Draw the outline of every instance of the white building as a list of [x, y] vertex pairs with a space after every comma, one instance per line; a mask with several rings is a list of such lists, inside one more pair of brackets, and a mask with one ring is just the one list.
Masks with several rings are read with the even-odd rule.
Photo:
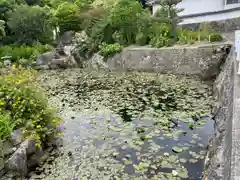
[[[179, 24], [188, 24], [204, 22], [209, 21], [215, 21], [236, 18], [240, 17], [240, 0], [183, 0], [182, 2], [177, 5], [177, 7], [185, 9], [178, 15], [184, 20]], [[152, 8], [153, 14], [157, 11], [157, 9], [161, 7], [157, 2], [157, 0], [148, 0], [148, 4], [152, 4]]]

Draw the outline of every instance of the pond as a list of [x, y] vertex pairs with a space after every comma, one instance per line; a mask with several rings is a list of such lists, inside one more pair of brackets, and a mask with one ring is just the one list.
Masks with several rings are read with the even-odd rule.
[[164, 180], [201, 179], [202, 175], [208, 142], [213, 134], [214, 122], [211, 118], [210, 114], [213, 102], [211, 85], [193, 78], [153, 73], [119, 72], [110, 72], [87, 70], [73, 69], [75, 70], [44, 71], [40, 73], [39, 80], [48, 93], [50, 102], [59, 109], [59, 113], [64, 117], [66, 123], [59, 128], [63, 128], [62, 145], [57, 151], [53, 151], [47, 162], [30, 173], [29, 179], [69, 179], [78, 180], [91, 179], [95, 180], [126, 179], [159, 179]]

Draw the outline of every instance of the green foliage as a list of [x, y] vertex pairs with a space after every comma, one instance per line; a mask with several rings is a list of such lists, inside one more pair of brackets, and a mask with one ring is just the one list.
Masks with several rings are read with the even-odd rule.
[[16, 62], [21, 59], [27, 59], [32, 62], [36, 60], [36, 55], [44, 53], [48, 51], [52, 50], [52, 47], [48, 45], [43, 45], [25, 46], [17, 46], [11, 45], [9, 46], [0, 46], [0, 58], [6, 56], [11, 56], [11, 60], [14, 62]]
[[198, 31], [183, 29], [179, 28], [181, 29], [178, 29], [178, 42], [181, 44], [192, 44], [197, 41], [205, 40], [207, 36], [205, 36], [205, 35], [201, 33], [201, 31], [198, 32]]
[[158, 48], [166, 46], [171, 46], [173, 43], [171, 32], [171, 26], [169, 24], [163, 23], [153, 23], [151, 29], [149, 36], [150, 37], [150, 41], [149, 43], [154, 47], [158, 47]]
[[[10, 114], [4, 113], [0, 111], [0, 140], [2, 140], [7, 139], [13, 130], [16, 125], [11, 119], [10, 116]], [[1, 104], [1, 100], [0, 102]]]
[[44, 5], [44, 1], [42, 0], [24, 0], [28, 5], [33, 6], [31, 5], [36, 5], [43, 6]]
[[146, 45], [148, 42], [148, 34], [147, 34], [143, 32], [139, 32], [136, 36], [135, 42], [137, 42], [135, 43], [141, 46]]
[[81, 26], [82, 18], [81, 18], [79, 9], [77, 5], [73, 3], [67, 2], [63, 2], [65, 3], [60, 4], [57, 9], [55, 13], [55, 17], [57, 18], [58, 25], [60, 29], [60, 33], [63, 33], [70, 30], [77, 31], [81, 30]]
[[[162, 15], [163, 15], [164, 22], [169, 21], [167, 22], [171, 25], [171, 29], [173, 36], [175, 42], [177, 39], [177, 25], [180, 21], [180, 19], [178, 17], [178, 13], [182, 11], [184, 9], [179, 9], [175, 6], [183, 0], [159, 0], [159, 2], [162, 7], [162, 13], [159, 14]], [[161, 21], [161, 18], [160, 19]]]
[[[27, 137], [35, 139], [39, 145], [49, 137], [53, 135], [56, 131], [61, 119], [57, 117], [55, 111], [48, 107], [47, 98], [44, 94], [43, 90], [38, 87], [36, 82], [35, 73], [33, 70], [26, 70], [21, 68], [17, 69], [14, 66], [10, 71], [0, 77], [0, 114], [1, 118], [0, 124], [1, 134], [1, 138], [6, 139], [11, 131], [17, 128], [23, 127], [25, 128], [24, 132]], [[5, 131], [1, 130], [5, 129]]]
[[[140, 3], [134, 0], [121, 0], [109, 11], [108, 21], [111, 27], [119, 33], [126, 45], [133, 44], [135, 43], [136, 36], [138, 32], [138, 25], [142, 24], [142, 17], [147, 16], [151, 17], [150, 16], [149, 12], [143, 9], [143, 8]], [[123, 43], [121, 42], [117, 42], [121, 44]]]
[[103, 43], [100, 47], [100, 55], [104, 56], [103, 57], [107, 58], [114, 55], [115, 53], [120, 52], [121, 52], [122, 48], [123, 47], [119, 44], [118, 43], [110, 44]]
[[93, 0], [75, 0], [74, 2], [79, 8], [79, 9], [84, 11], [90, 9], [91, 5], [93, 2]]
[[6, 35], [5, 32], [5, 25], [4, 27], [5, 22], [2, 20], [0, 20], [0, 40], [2, 40], [2, 38]]
[[223, 39], [223, 38], [220, 34], [216, 33], [211, 33], [209, 36], [209, 42], [213, 42], [222, 41]]
[[8, 21], [7, 23], [13, 34], [13, 37], [17, 43], [30, 44], [37, 42], [46, 43], [51, 42], [53, 35], [52, 31], [53, 29], [52, 24], [51, 13], [49, 8], [42, 8], [38, 6], [34, 6], [20, 5], [22, 6], [18, 6], [15, 10], [8, 13]]

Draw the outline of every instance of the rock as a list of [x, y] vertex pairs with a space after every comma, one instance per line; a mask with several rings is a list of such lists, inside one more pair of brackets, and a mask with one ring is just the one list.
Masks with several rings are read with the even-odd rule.
[[11, 60], [4, 60], [3, 65], [4, 63], [4, 67], [11, 67]]
[[22, 129], [23, 130], [21, 127], [20, 129], [18, 129], [12, 132], [10, 137], [10, 141], [14, 147], [15, 146], [18, 145], [24, 141], [24, 137], [22, 133]]
[[37, 148], [34, 140], [32, 140], [28, 139], [24, 141], [20, 146], [20, 148], [26, 149], [27, 156], [31, 155], [37, 151]]
[[41, 150], [38, 151], [38, 152], [34, 154], [28, 159], [28, 164], [27, 162], [28, 166], [27, 164], [28, 168], [29, 168], [36, 167], [34, 166], [40, 165], [43, 160], [47, 160], [41, 157], [44, 157], [44, 152]]
[[92, 56], [92, 57], [89, 62], [91, 67], [96, 68], [108, 68], [108, 67], [107, 63], [105, 63], [104, 58], [104, 57], [96, 53]]
[[67, 31], [65, 32], [64, 32], [62, 36], [60, 38], [58, 45], [63, 44], [61, 45], [66, 45], [71, 44], [74, 38], [75, 34], [75, 32], [73, 31]]
[[47, 52], [38, 56], [36, 61], [36, 65], [38, 66], [42, 65], [46, 65], [51, 62], [55, 54], [55, 52], [53, 51], [49, 52]]
[[4, 167], [4, 160], [1, 156], [0, 159], [0, 172]]
[[3, 144], [3, 153], [4, 157], [8, 156], [14, 152], [13, 146], [9, 141], [5, 141]]
[[59, 59], [53, 59], [48, 65], [50, 69], [54, 69], [65, 68], [63, 69], [74, 66], [72, 61], [71, 57], [63, 57]]
[[49, 69], [49, 66], [47, 65], [38, 65], [40, 66], [36, 66], [35, 69], [38, 70], [45, 70]]
[[3, 157], [4, 157], [3, 148], [3, 143], [0, 139], [0, 158]]
[[19, 175], [26, 176], [28, 171], [27, 168], [27, 153], [25, 148], [21, 147], [16, 150], [18, 151], [15, 151], [11, 157], [6, 161], [5, 168], [6, 170], [18, 173]]

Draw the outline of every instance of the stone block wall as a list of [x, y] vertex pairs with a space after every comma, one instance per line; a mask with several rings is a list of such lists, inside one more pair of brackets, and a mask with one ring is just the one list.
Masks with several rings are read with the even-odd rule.
[[235, 74], [234, 65], [234, 61], [232, 57], [234, 51], [231, 51], [225, 63], [221, 72], [216, 79], [214, 85], [214, 92], [217, 100], [215, 106], [213, 110], [213, 114], [215, 122], [215, 136], [211, 139], [209, 147], [209, 151], [206, 164], [206, 176], [209, 179], [214, 179], [218, 180], [219, 179], [230, 180], [231, 174], [231, 168], [232, 146], [232, 123], [234, 104], [233, 105], [234, 99], [234, 72]]
[[191, 46], [180, 46], [165, 48], [159, 48], [137, 47], [135, 48], [131, 47], [125, 48], [122, 52], [107, 60], [107, 64], [110, 69], [115, 70], [123, 70], [127, 71], [131, 70], [144, 71], [149, 71], [154, 72], [175, 74], [184, 75], [193, 75], [198, 76], [203, 79], [211, 79], [215, 77], [219, 74], [220, 66], [224, 61], [229, 51], [230, 44], [226, 43], [219, 44], [211, 44]]

